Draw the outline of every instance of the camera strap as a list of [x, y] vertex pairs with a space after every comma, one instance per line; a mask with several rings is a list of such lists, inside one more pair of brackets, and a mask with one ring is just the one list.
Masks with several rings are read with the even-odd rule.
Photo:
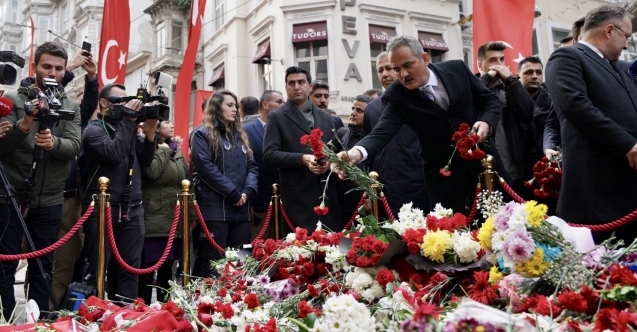
[[137, 133], [136, 131], [132, 138], [129, 148], [129, 158], [127, 179], [125, 188], [124, 193], [124, 202], [121, 208], [121, 217], [121, 221], [127, 222], [129, 220], [130, 216], [129, 217], [130, 212], [132, 195], [132, 180], [134, 165], [134, 161], [136, 156], [137, 144]]

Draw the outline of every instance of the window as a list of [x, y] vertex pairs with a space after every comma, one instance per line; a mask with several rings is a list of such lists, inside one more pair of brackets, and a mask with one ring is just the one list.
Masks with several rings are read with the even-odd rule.
[[61, 13], [61, 21], [62, 27], [61, 31], [64, 32], [67, 30], [68, 26], [68, 6], [65, 4], [66, 5], [62, 6]]
[[386, 44], [382, 43], [378, 43], [372, 42], [370, 44], [371, 52], [371, 60], [372, 76], [373, 88], [378, 89], [382, 89], [382, 85], [378, 78], [376, 66], [376, 57], [382, 52], [386, 51]]
[[539, 58], [539, 50], [537, 34], [537, 30], [535, 29], [534, 29], [532, 37], [532, 52], [533, 56], [538, 56]]
[[225, 0], [215, 0], [215, 30], [219, 29], [224, 25], [225, 21]]
[[472, 54], [472, 50], [468, 48], [464, 48], [463, 51], [463, 60], [467, 66], [471, 69], [473, 68]]
[[270, 61], [263, 61], [265, 62], [259, 65], [260, 68], [262, 91], [271, 90], [273, 89], [272, 80], [272, 66]]
[[624, 59], [627, 61], [632, 61], [637, 60], [637, 41], [633, 40], [632, 40], [628, 42], [627, 46], [628, 46], [626, 50], [624, 50]]
[[430, 62], [431, 63], [443, 62], [442, 61], [442, 57], [443, 51], [430, 49], [424, 48], [425, 49], [423, 50], [429, 54]]
[[552, 31], [553, 48], [554, 50], [560, 47], [560, 41], [565, 38], [569, 36], [571, 32], [567, 30], [561, 30], [553, 28]]
[[172, 32], [171, 43], [171, 47], [175, 49], [180, 50], [182, 49], [182, 23], [178, 21], [173, 21], [172, 24]]
[[47, 41], [48, 35], [49, 23], [49, 19], [48, 17], [40, 16], [38, 19], [38, 26], [36, 27], [37, 37], [37, 44], [41, 44]]
[[328, 81], [328, 49], [327, 40], [319, 40], [319, 41], [295, 43], [295, 55], [296, 65], [309, 71], [313, 78], [314, 79], [319, 80]]
[[12, 23], [18, 23], [19, 3], [19, 1], [17, 0], [12, 0], [11, 3], [11, 9], [10, 18]]
[[157, 25], [156, 30], [156, 58], [159, 58], [163, 56], [165, 52], [166, 31], [165, 27], [165, 23], [162, 21]]

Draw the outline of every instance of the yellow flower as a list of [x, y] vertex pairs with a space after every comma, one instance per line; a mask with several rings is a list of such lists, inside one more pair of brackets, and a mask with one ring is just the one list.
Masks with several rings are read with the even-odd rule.
[[494, 232], [494, 227], [493, 225], [494, 217], [489, 217], [485, 222], [480, 229], [478, 234], [478, 238], [482, 249], [486, 250], [490, 250], [492, 245], [491, 243], [491, 239]]
[[453, 247], [453, 242], [451, 237], [451, 233], [445, 230], [437, 230], [439, 231], [429, 232], [423, 237], [423, 243], [421, 246], [423, 256], [428, 258], [433, 261], [444, 263], [444, 255], [447, 251]]
[[499, 270], [497, 266], [492, 266], [489, 273], [489, 282], [494, 283], [495, 283], [503, 279], [504, 277], [503, 273], [500, 271]]
[[547, 270], [551, 267], [549, 262], [544, 262], [544, 254], [542, 248], [538, 247], [534, 253], [532, 258], [527, 262], [518, 267], [519, 270], [525, 274], [525, 276], [532, 277], [539, 277], [545, 274]]
[[529, 224], [534, 227], [540, 226], [545, 217], [548, 210], [547, 206], [543, 204], [538, 205], [536, 201], [531, 200], [525, 203], [525, 209], [529, 216]]

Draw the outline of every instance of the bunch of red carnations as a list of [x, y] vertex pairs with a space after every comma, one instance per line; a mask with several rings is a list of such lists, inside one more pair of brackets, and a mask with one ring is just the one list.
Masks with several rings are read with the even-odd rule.
[[455, 143], [454, 150], [446, 166], [440, 169], [440, 174], [444, 176], [450, 176], [451, 174], [450, 168], [452, 160], [456, 152], [459, 152], [461, 158], [468, 160], [480, 160], [485, 157], [485, 153], [481, 148], [477, 146], [480, 140], [480, 136], [472, 131], [467, 123], [461, 123], [458, 130], [453, 134], [452, 139]]
[[556, 200], [559, 196], [559, 192], [562, 181], [562, 172], [559, 161], [554, 160], [544, 157], [533, 166], [534, 177], [529, 181], [525, 182], [525, 187], [528, 189], [532, 189], [535, 183], [540, 187], [535, 189], [534, 190], [534, 195], [541, 199], [551, 198]]
[[389, 245], [372, 235], [368, 235], [361, 238], [354, 238], [351, 249], [348, 251], [346, 255], [348, 263], [360, 267], [370, 267], [375, 266], [378, 261]]

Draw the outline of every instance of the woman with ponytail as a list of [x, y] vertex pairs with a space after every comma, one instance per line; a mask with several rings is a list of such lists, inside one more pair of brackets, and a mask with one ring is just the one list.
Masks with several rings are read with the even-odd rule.
[[[223, 248], [235, 248], [239, 249], [250, 241], [250, 227], [249, 202], [256, 193], [258, 172], [247, 137], [242, 127], [237, 109], [238, 101], [236, 95], [227, 90], [218, 90], [211, 96], [204, 110], [204, 124], [193, 132], [191, 146], [192, 161], [195, 169], [195, 194], [207, 227], [217, 244]], [[199, 271], [201, 278], [215, 275], [209, 261], [223, 258], [222, 254], [211, 246], [204, 234], [192, 240], [195, 245], [195, 271]]]

